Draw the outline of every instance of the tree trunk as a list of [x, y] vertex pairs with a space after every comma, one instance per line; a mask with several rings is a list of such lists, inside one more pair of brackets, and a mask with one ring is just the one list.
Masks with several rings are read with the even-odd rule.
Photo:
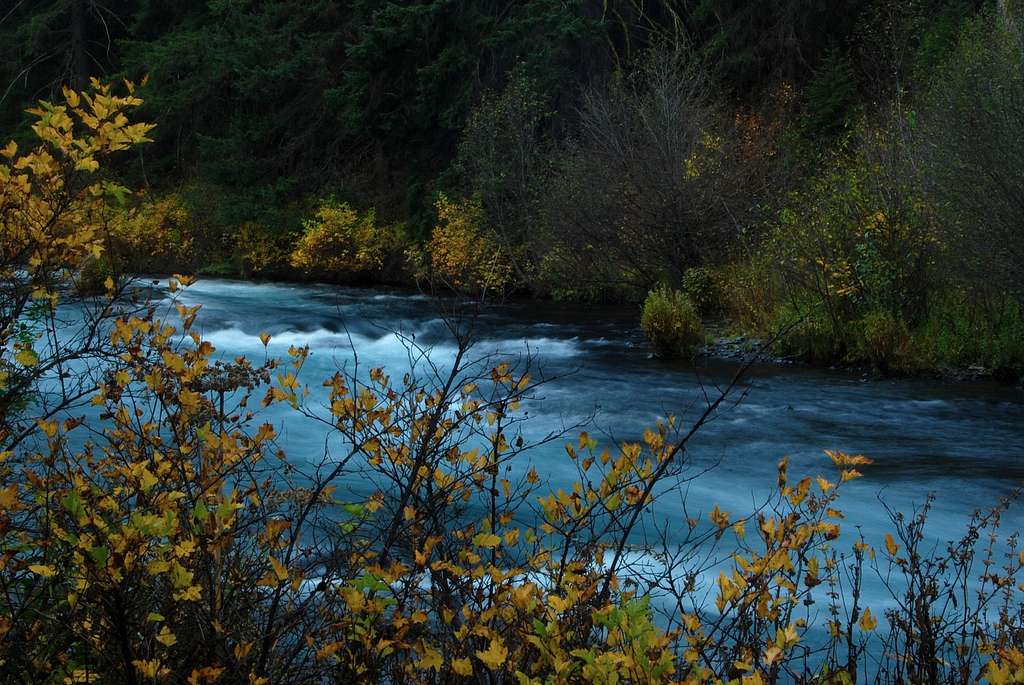
[[71, 85], [75, 90], [82, 90], [87, 86], [89, 79], [89, 69], [86, 39], [87, 32], [86, 21], [86, 0], [71, 0], [71, 32], [72, 46]]

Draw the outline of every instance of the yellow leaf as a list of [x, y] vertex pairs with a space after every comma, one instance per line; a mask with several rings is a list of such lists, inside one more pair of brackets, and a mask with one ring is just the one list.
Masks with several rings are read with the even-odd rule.
[[720, 531], [721, 531], [730, 525], [729, 516], [729, 512], [721, 510], [716, 504], [710, 515], [710, 519], [717, 525]]
[[738, 521], [732, 525], [733, 531], [737, 538], [741, 539], [745, 537], [745, 527], [743, 521]]
[[497, 637], [491, 639], [489, 647], [486, 651], [476, 651], [476, 656], [486, 665], [491, 669], [495, 670], [505, 663], [508, 656], [508, 650], [503, 645]]
[[99, 169], [99, 162], [91, 157], [87, 157], [78, 161], [75, 166], [75, 171], [84, 171], [93, 172]]
[[240, 661], [244, 661], [255, 644], [255, 641], [248, 641], [250, 642], [241, 643], [234, 646], [233, 651], [235, 658]]
[[29, 570], [36, 574], [47, 578], [52, 577], [57, 573], [52, 566], [44, 565], [29, 565]]
[[866, 632], [874, 631], [877, 626], [877, 620], [873, 617], [869, 608], [865, 608], [858, 622], [859, 627]]
[[157, 660], [133, 660], [132, 663], [143, 677], [150, 679], [155, 679], [160, 669], [160, 662]]
[[[193, 670], [188, 680], [189, 685], [198, 685], [201, 683], [211, 684], [217, 682], [226, 668], [221, 667], [205, 667], [205, 668]], [[253, 682], [252, 674], [250, 674], [250, 682]], [[265, 682], [267, 680], [261, 679]]]
[[0, 510], [7, 510], [12, 509], [18, 504], [18, 485], [15, 484], [0, 490]]
[[147, 493], [160, 481], [146, 468], [142, 468], [139, 480], [140, 487], [143, 493]]
[[270, 562], [273, 568], [276, 577], [278, 581], [285, 581], [289, 576], [288, 569], [273, 556], [268, 556]]
[[437, 650], [428, 647], [423, 657], [415, 662], [415, 667], [422, 670], [433, 669], [439, 671], [443, 664], [443, 660], [441, 655]]
[[456, 659], [452, 661], [451, 666], [457, 675], [468, 676], [473, 675], [473, 667], [470, 659], [466, 658]]
[[501, 538], [497, 535], [485, 533], [475, 535], [472, 541], [475, 546], [486, 548], [496, 548], [501, 542]]
[[259, 339], [264, 346], [267, 346], [271, 338], [270, 334], [262, 331], [259, 335]]
[[169, 647], [173, 645], [178, 641], [176, 637], [165, 624], [155, 639], [162, 644]]
[[15, 360], [21, 365], [25, 367], [31, 367], [38, 364], [38, 355], [31, 349], [26, 349], [19, 350], [15, 355]]
[[195, 540], [188, 539], [190, 540], [183, 540], [175, 545], [173, 551], [175, 556], [179, 558], [186, 557], [192, 553], [196, 546]]
[[65, 86], [62, 90], [68, 105], [73, 108], [77, 108], [80, 104], [80, 98], [77, 92]]
[[894, 556], [898, 553], [899, 549], [899, 545], [896, 544], [893, 537], [890, 533], [886, 533], [885, 537], [885, 541], [886, 549], [890, 556]]

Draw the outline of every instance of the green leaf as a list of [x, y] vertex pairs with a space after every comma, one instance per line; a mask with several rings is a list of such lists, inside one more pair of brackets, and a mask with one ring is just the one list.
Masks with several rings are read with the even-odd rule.
[[365, 590], [381, 591], [389, 588], [389, 586], [376, 576], [372, 574], [367, 573], [351, 581], [350, 584], [354, 589]]
[[89, 551], [89, 554], [97, 566], [101, 567], [105, 567], [110, 555], [109, 549], [104, 546], [100, 546], [96, 547], [92, 547]]
[[365, 511], [365, 507], [359, 503], [347, 503], [341, 505], [343, 510], [350, 515], [358, 517], [363, 515]]
[[573, 649], [570, 653], [574, 656], [583, 660], [586, 664], [591, 665], [595, 662], [595, 658], [594, 654], [592, 650], [580, 649]]
[[61, 499], [61, 505], [69, 512], [77, 518], [84, 516], [85, 512], [79, 494], [76, 492], [72, 492]]

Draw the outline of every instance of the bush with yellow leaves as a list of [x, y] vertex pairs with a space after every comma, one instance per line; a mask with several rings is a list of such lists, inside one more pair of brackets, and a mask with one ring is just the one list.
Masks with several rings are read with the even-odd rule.
[[[6, 445], [18, 445], [33, 430], [35, 418], [52, 416], [73, 405], [94, 387], [95, 378], [111, 354], [99, 333], [116, 313], [124, 285], [102, 263], [107, 242], [105, 219], [109, 214], [109, 200], [124, 197], [129, 191], [97, 173], [108, 156], [146, 142], [152, 124], [130, 123], [125, 113], [142, 103], [128, 82], [124, 96], [94, 80], [90, 92], [79, 93], [65, 88], [63, 104], [43, 102], [29, 112], [37, 119], [32, 128], [39, 142], [33, 149], [21, 150], [13, 141], [0, 149], [0, 458]], [[62, 296], [70, 292], [97, 292], [99, 296], [82, 305], [73, 336], [65, 336], [64, 321], [56, 312]], [[37, 393], [38, 381], [60, 369], [62, 382], [49, 393]], [[76, 374], [63, 373], [67, 363], [76, 363]], [[61, 334], [62, 345], [48, 344]]]
[[194, 265], [197, 238], [202, 238], [202, 233], [179, 196], [173, 192], [165, 195], [153, 197], [142, 195], [130, 206], [114, 212], [108, 223], [112, 245], [113, 256], [121, 270], [131, 273], [150, 272], [171, 272], [188, 270]]
[[480, 294], [503, 293], [513, 286], [513, 270], [509, 257], [502, 249], [485, 231], [485, 214], [479, 201], [471, 199], [453, 201], [441, 193], [436, 202], [438, 222], [426, 247], [429, 257], [428, 275], [454, 290]]
[[276, 230], [258, 222], [246, 221], [232, 234], [234, 259], [238, 265], [240, 273], [243, 277], [276, 275], [283, 273], [288, 268], [295, 239], [294, 233], [288, 231]]
[[372, 209], [361, 214], [345, 203], [326, 201], [319, 206], [314, 217], [303, 222], [303, 230], [290, 256], [290, 264], [306, 273], [337, 280], [348, 280], [378, 273], [400, 252], [398, 235], [393, 227], [379, 224]]

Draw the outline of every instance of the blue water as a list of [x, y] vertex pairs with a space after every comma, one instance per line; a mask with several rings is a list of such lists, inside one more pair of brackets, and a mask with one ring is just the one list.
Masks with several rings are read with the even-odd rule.
[[[750, 370], [735, 395], [696, 436], [687, 452], [688, 474], [708, 470], [682, 490], [665, 493], [656, 505], [656, 519], [685, 531], [684, 505], [690, 515], [708, 512], [715, 504], [735, 514], [752, 512], [774, 486], [777, 461], [787, 455], [792, 477], [822, 474], [834, 480], [835, 471], [822, 450], [833, 449], [870, 456], [876, 464], [864, 469], [865, 477], [845, 485], [842, 503], [847, 531], [858, 525], [870, 544], [879, 546], [890, 525], [880, 499], [894, 509], [909, 511], [936, 493], [928, 531], [938, 541], [959, 536], [972, 510], [990, 506], [1024, 482], [1024, 394], [1019, 389], [987, 382], [957, 383], [923, 380], [869, 380], [848, 372], [761, 363]], [[739, 367], [737, 362], [704, 358], [692, 364], [669, 364], [651, 358], [638, 332], [634, 312], [626, 310], [516, 303], [483, 307], [476, 322], [478, 350], [516, 357], [529, 350], [543, 375], [554, 377], [525, 408], [531, 414], [525, 429], [528, 438], [584, 423], [590, 434], [609, 444], [640, 439], [644, 429], [669, 412], [693, 421]], [[308, 404], [315, 406], [324, 392], [319, 381], [353, 362], [353, 349], [363, 367], [382, 366], [397, 377], [408, 367], [410, 342], [427, 349], [437, 365], [449, 363], [456, 352], [436, 303], [424, 295], [366, 289], [206, 280], [186, 289], [182, 301], [203, 306], [197, 326], [226, 358], [246, 354], [263, 359], [260, 332], [271, 333], [270, 354], [283, 356], [291, 345], [309, 345], [311, 353], [302, 376], [313, 392]], [[296, 422], [284, 408], [271, 410], [269, 418], [282, 428], [284, 444], [291, 458], [318, 458], [325, 450], [324, 433], [312, 422]], [[558, 440], [530, 452], [515, 468], [521, 474], [532, 465], [552, 487], [566, 487], [577, 473]], [[876, 607], [889, 603], [883, 587], [869, 576], [865, 589], [866, 600]], [[1018, 506], [1004, 518], [1004, 531], [1019, 530], [1024, 517]], [[374, 484], [361, 479], [341, 486], [365, 497]]]

